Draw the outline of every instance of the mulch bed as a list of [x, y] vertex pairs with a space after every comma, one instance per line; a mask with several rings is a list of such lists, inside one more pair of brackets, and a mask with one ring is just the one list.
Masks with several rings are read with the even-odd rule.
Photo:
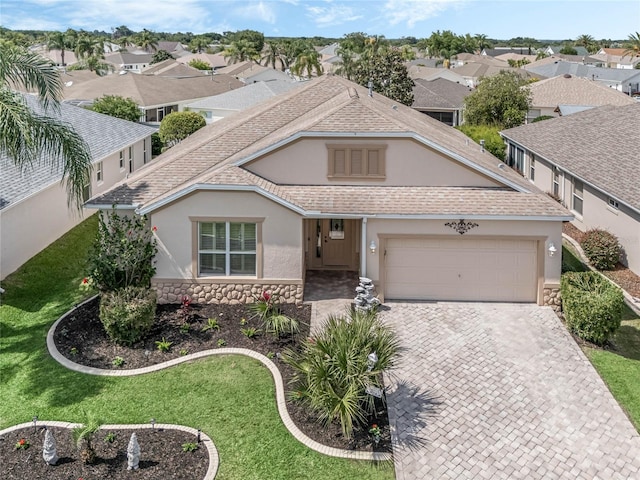
[[[601, 273], [608, 277], [635, 298], [640, 298], [640, 277], [625, 266], [620, 263], [618, 263], [614, 269], [609, 271], [601, 271]], [[570, 223], [567, 222], [563, 224], [563, 232], [575, 240], [580, 243], [584, 237], [584, 233]]]
[[[55, 466], [47, 465], [43, 459], [44, 428], [39, 426], [35, 431], [33, 427], [16, 430], [0, 437], [0, 477], [4, 480], [44, 479], [51, 480], [88, 480], [99, 479], [122, 480], [155, 480], [159, 479], [190, 480], [203, 479], [209, 466], [208, 449], [202, 444], [194, 452], [183, 452], [182, 445], [186, 443], [197, 443], [197, 438], [192, 434], [177, 430], [100, 430], [94, 434], [92, 444], [97, 457], [93, 464], [85, 464], [80, 457], [79, 451], [75, 446], [71, 429], [50, 427], [56, 441], [57, 452], [59, 459]], [[141, 456], [138, 470], [127, 471], [127, 448], [131, 434], [135, 431], [141, 450]], [[26, 449], [16, 449], [16, 443], [22, 439], [28, 440], [30, 446]], [[110, 443], [104, 440], [107, 433], [114, 433], [115, 439]]]
[[[280, 304], [282, 314], [298, 319], [301, 331], [292, 337], [278, 339], [273, 335], [263, 332], [254, 338], [249, 338], [240, 330], [251, 328], [263, 330], [259, 319], [253, 317], [246, 305], [214, 305], [192, 304], [185, 315], [181, 305], [158, 305], [154, 327], [146, 339], [130, 347], [116, 345], [107, 336], [99, 319], [99, 302], [98, 298], [78, 307], [59, 324], [54, 335], [54, 341], [60, 353], [75, 363], [103, 369], [132, 369], [158, 364], [185, 354], [211, 349], [230, 347], [252, 349], [270, 358], [280, 370], [286, 389], [294, 371], [277, 357], [284, 349], [296, 347], [300, 340], [309, 337], [311, 305], [296, 306], [289, 304]], [[376, 423], [382, 431], [381, 441], [374, 449], [368, 427], [354, 431], [353, 439], [346, 439], [342, 434], [339, 424], [333, 423], [325, 426], [299, 402], [288, 400], [287, 409], [294, 423], [309, 437], [324, 445], [343, 449], [391, 452], [390, 430], [386, 408], [380, 401], [374, 418], [369, 419], [369, 424]], [[173, 343], [168, 353], [159, 352], [155, 342], [163, 339]], [[202, 331], [210, 317], [218, 319], [219, 330]], [[120, 366], [114, 366], [114, 360], [119, 357], [125, 362]]]

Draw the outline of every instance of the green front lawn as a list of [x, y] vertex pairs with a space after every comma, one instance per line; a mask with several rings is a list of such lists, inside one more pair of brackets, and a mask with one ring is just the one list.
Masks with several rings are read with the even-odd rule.
[[52, 360], [46, 350], [46, 334], [53, 321], [84, 297], [79, 288], [83, 275], [86, 254], [97, 229], [97, 219], [94, 215], [44, 251], [3, 282], [4, 293], [0, 310], [0, 377], [2, 392], [0, 404], [0, 429], [30, 420], [34, 414], [42, 419], [81, 422], [94, 418], [104, 423], [147, 423], [152, 417], [161, 423], [174, 423], [200, 428], [213, 439], [220, 454], [219, 479], [372, 479], [389, 480], [394, 478], [393, 465], [331, 458], [310, 450], [293, 438], [282, 424], [276, 408], [273, 378], [259, 362], [240, 356], [214, 357], [181, 365], [147, 375], [123, 378], [90, 376], [69, 371]]
[[[636, 427], [640, 432], [640, 318], [626, 304], [621, 327], [611, 339], [614, 349], [606, 350], [585, 347], [584, 351], [621, 406], [626, 412]], [[580, 271], [588, 270], [580, 260], [578, 256], [569, 245], [563, 245], [563, 270]]]

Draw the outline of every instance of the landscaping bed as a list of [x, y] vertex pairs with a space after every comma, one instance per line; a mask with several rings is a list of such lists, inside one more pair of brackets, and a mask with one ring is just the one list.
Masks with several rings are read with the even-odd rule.
[[[159, 479], [190, 480], [203, 479], [209, 466], [209, 458], [207, 448], [201, 444], [195, 451], [183, 452], [182, 444], [197, 443], [197, 437], [184, 431], [170, 429], [110, 430], [101, 430], [95, 433], [92, 443], [97, 458], [93, 464], [86, 464], [81, 460], [79, 451], [75, 446], [71, 429], [54, 427], [49, 427], [56, 441], [57, 452], [59, 459], [55, 466], [47, 465], [43, 459], [44, 428], [39, 426], [34, 431], [33, 427], [25, 428], [3, 435], [0, 444], [0, 477], [4, 480], [22, 480], [26, 478], [54, 480], [104, 479], [117, 480], [128, 480], [132, 478], [139, 480]], [[135, 471], [127, 471], [127, 448], [130, 437], [135, 430], [141, 450], [139, 469]], [[16, 449], [16, 444], [22, 440], [29, 442], [29, 447], [25, 449]], [[105, 441], [105, 436], [109, 433], [115, 434], [113, 442]]]
[[[254, 317], [246, 305], [211, 304], [192, 304], [185, 310], [181, 304], [158, 305], [154, 326], [146, 339], [129, 347], [115, 344], [108, 338], [99, 319], [99, 300], [96, 298], [78, 307], [59, 323], [54, 334], [54, 342], [60, 353], [73, 362], [94, 368], [121, 370], [140, 368], [161, 363], [180, 356], [205, 350], [229, 347], [250, 349], [271, 358], [280, 371], [286, 391], [294, 371], [279, 359], [280, 352], [288, 348], [295, 349], [300, 341], [309, 336], [311, 309], [309, 305], [297, 306], [285, 303], [279, 306], [282, 313], [299, 320], [300, 332], [293, 336], [279, 338], [263, 331], [260, 320]], [[386, 407], [378, 401], [375, 418], [370, 418], [366, 428], [355, 429], [352, 439], [345, 438], [338, 423], [326, 425], [319, 423], [314, 415], [298, 401], [287, 399], [287, 409], [293, 421], [307, 436], [324, 445], [351, 450], [391, 452], [390, 432]], [[372, 437], [368, 431], [370, 425], [376, 423], [381, 430], [381, 439], [377, 446], [373, 446]], [[171, 342], [168, 352], [159, 351], [157, 342]], [[252, 329], [260, 330], [258, 334], [251, 339], [243, 332]], [[207, 328], [210, 319], [217, 320], [218, 328]]]

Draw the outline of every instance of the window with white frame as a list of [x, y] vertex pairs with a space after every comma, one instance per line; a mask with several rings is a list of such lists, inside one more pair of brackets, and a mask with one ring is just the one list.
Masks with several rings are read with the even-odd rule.
[[608, 201], [609, 207], [613, 208], [613, 209], [617, 210], [619, 209], [619, 205], [618, 201], [610, 197], [609, 196]]
[[129, 173], [132, 173], [134, 170], [134, 166], [133, 147], [131, 146], [129, 146], [128, 151], [128, 164], [129, 168], [128, 169]]
[[147, 147], [147, 138], [143, 139], [143, 164], [146, 164], [148, 160]]
[[96, 182], [98, 183], [102, 183], [103, 181], [103, 163], [102, 161], [95, 163], [96, 178]]
[[558, 168], [554, 166], [553, 168], [552, 166], [552, 192], [555, 197], [562, 199], [561, 195], [560, 184], [560, 172]]
[[257, 276], [257, 256], [256, 252], [257, 244], [258, 223], [253, 223], [221, 221], [213, 222], [198, 222], [198, 276]]
[[535, 181], [535, 171], [536, 163], [535, 156], [532, 155], [530, 159], [529, 170], [529, 177], [531, 181]]
[[124, 170], [125, 165], [124, 158], [124, 150], [121, 150], [119, 153], [119, 166], [120, 170]]
[[573, 190], [572, 209], [581, 216], [583, 213], [583, 184], [580, 180], [573, 178]]

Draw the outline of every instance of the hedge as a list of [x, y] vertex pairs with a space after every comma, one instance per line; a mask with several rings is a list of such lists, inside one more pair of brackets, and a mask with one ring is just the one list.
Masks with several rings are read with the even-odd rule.
[[611, 283], [601, 275], [596, 272], [568, 272], [562, 275], [561, 282], [561, 292], [564, 316], [569, 329], [585, 340], [598, 345], [604, 344], [613, 333], [620, 327], [624, 302], [623, 291]]

